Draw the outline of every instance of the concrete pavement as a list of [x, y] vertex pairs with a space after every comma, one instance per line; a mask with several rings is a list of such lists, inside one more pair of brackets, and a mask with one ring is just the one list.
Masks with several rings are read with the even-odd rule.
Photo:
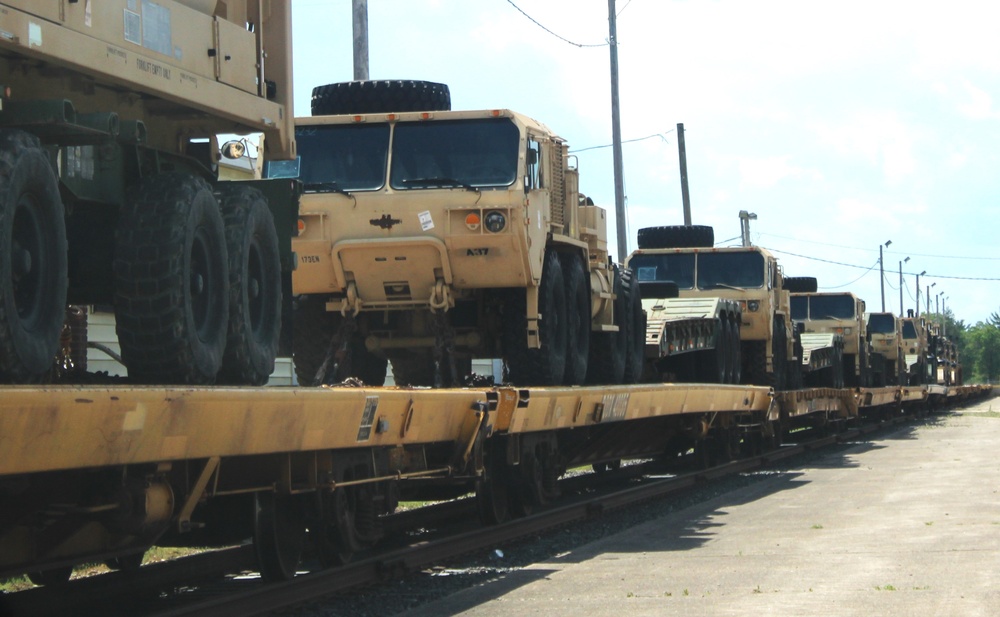
[[452, 595], [407, 614], [415, 616], [580, 615], [613, 615], [894, 616], [1000, 616], [1000, 399], [994, 398], [932, 419], [928, 424], [912, 424], [787, 472], [774, 473], [774, 477], [583, 547], [559, 558], [511, 573], [498, 580]]

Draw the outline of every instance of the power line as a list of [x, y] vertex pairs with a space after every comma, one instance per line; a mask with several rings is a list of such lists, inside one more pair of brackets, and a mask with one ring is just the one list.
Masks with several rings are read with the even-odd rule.
[[[665, 135], [675, 130], [673, 129], [660, 133], [652, 134], [644, 137], [631, 139], [621, 141], [622, 144], [642, 141], [658, 137], [662, 139], [666, 143], [668, 143]], [[586, 147], [569, 151], [570, 154], [574, 154], [590, 150], [600, 149], [612, 147], [613, 144], [605, 144], [603, 145]]]
[[598, 44], [583, 44], [572, 41], [554, 32], [539, 22], [519, 7], [511, 0], [507, 0], [507, 2], [533, 23], [551, 35], [571, 45], [581, 48], [592, 48], [608, 46], [609, 42], [605, 42]]
[[[865, 266], [840, 262], [804, 255], [767, 247], [772, 252], [794, 256], [810, 260], [848, 267], [862, 269], [866, 269]], [[996, 281], [1000, 282], [1000, 278], [992, 277], [972, 277], [940, 274], [928, 273], [920, 275], [927, 278], [954, 280], [983, 281]], [[913, 272], [903, 272], [904, 275], [916, 276], [919, 273]]]
[[[1000, 261], [1000, 257], [985, 257], [971, 256], [949, 255], [938, 255], [896, 251], [884, 251], [885, 255], [905, 255], [913, 257], [927, 257], [941, 259], [983, 260], [987, 260]], [[871, 252], [875, 250], [867, 247], [861, 247], [829, 243], [807, 239], [785, 236], [763, 232], [760, 235], [807, 243], [813, 245], [817, 245]]]
[[857, 278], [847, 283], [841, 285], [835, 286], [827, 286], [817, 287], [820, 289], [838, 289], [852, 285], [866, 276], [871, 273], [874, 267], [878, 265], [877, 259], [876, 262]]

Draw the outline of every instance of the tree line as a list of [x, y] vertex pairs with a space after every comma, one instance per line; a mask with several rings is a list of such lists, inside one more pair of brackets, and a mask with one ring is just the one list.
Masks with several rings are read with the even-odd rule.
[[952, 311], [946, 310], [943, 314], [931, 313], [924, 315], [930, 321], [945, 324], [945, 331], [948, 338], [955, 341], [963, 369], [965, 383], [997, 383], [1000, 379], [1000, 311], [992, 313], [987, 320], [978, 322], [974, 325], [967, 324], [962, 320], [956, 320]]

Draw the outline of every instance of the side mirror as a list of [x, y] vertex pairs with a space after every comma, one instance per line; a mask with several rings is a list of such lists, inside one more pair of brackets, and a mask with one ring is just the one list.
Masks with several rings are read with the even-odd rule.
[[221, 148], [221, 153], [223, 157], [232, 160], [239, 159], [247, 155], [247, 148], [243, 141], [239, 140], [232, 140], [225, 143]]

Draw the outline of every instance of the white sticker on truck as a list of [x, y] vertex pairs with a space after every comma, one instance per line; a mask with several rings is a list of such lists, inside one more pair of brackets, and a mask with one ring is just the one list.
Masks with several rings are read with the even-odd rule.
[[422, 231], [427, 231], [434, 228], [434, 223], [430, 211], [423, 211], [418, 214], [418, 218], [421, 225]]

